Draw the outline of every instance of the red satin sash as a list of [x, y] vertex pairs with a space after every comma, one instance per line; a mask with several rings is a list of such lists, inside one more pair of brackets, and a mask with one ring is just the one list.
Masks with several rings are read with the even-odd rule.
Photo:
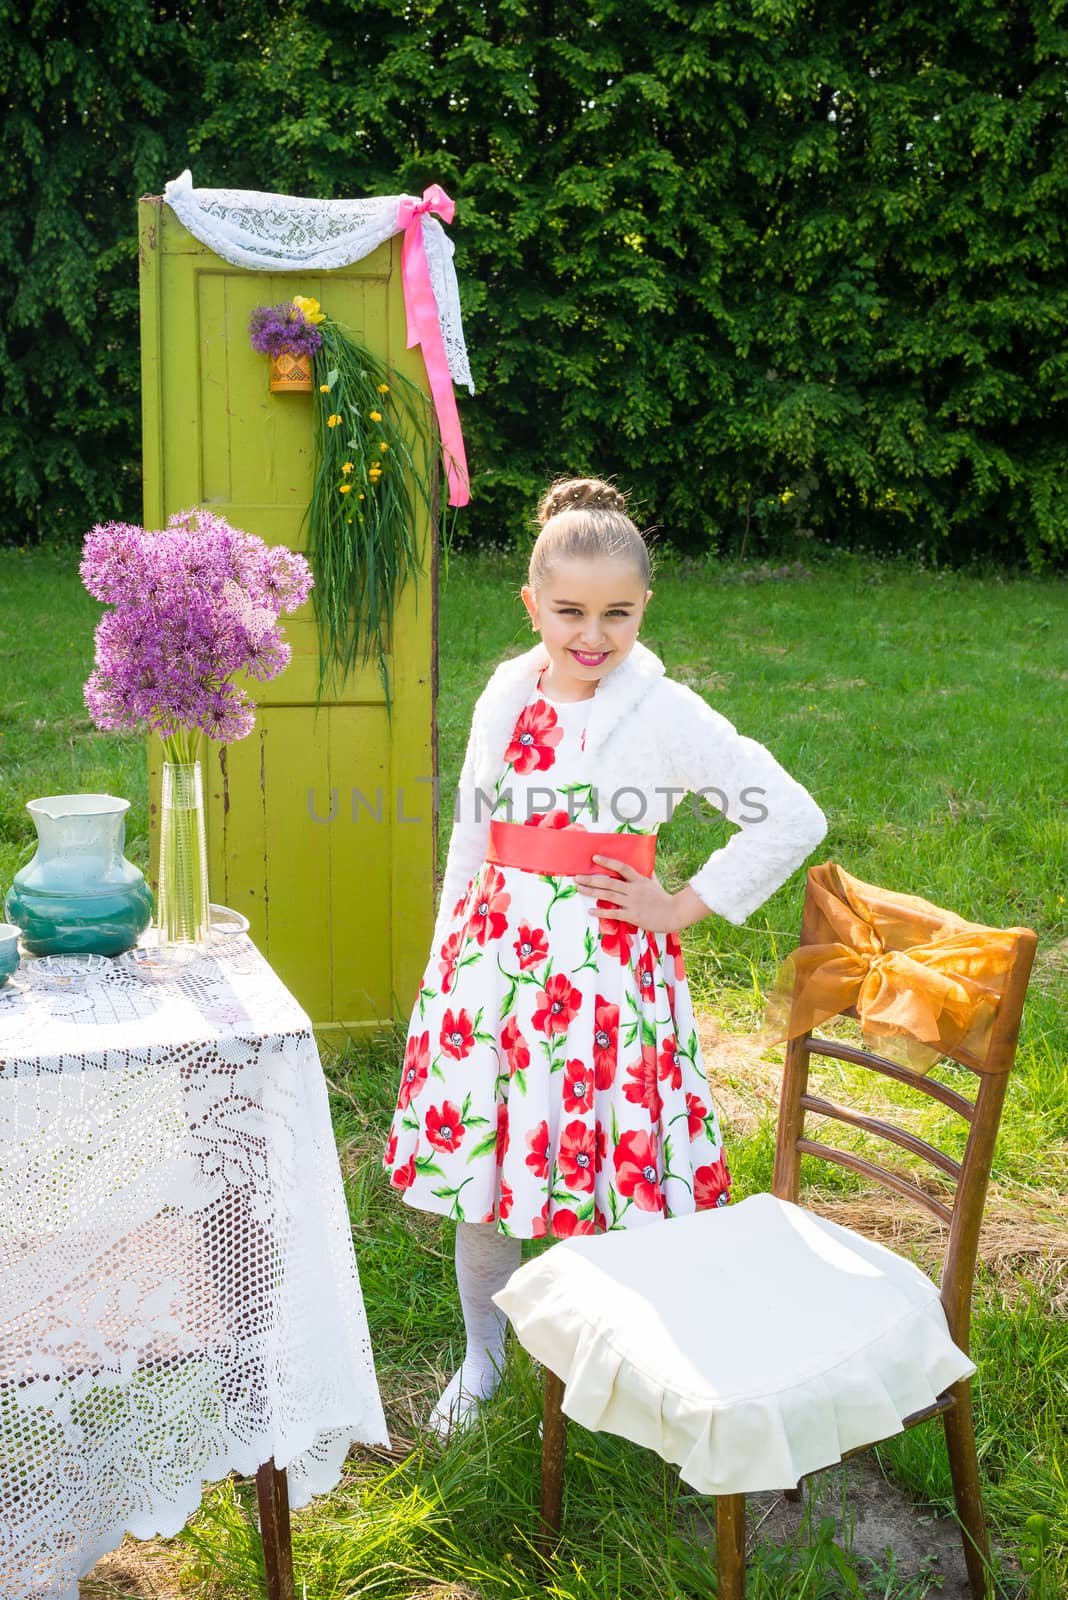
[[587, 831], [579, 828], [560, 829], [492, 820], [490, 824], [486, 860], [499, 865], [553, 875], [598, 874], [619, 877], [612, 869], [591, 860], [595, 853], [626, 862], [644, 876], [652, 876], [655, 866], [656, 834], [623, 834]]

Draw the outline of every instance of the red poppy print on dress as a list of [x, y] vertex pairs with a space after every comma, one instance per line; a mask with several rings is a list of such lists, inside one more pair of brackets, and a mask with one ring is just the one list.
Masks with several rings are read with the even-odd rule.
[[595, 1007], [593, 1052], [594, 1058], [595, 1087], [602, 1091], [611, 1088], [615, 1078], [617, 1066], [618, 1044], [619, 1008], [601, 996], [595, 996]]
[[572, 985], [566, 974], [558, 973], [549, 978], [544, 987], [538, 994], [539, 1003], [531, 1017], [532, 1027], [548, 1035], [566, 1032], [569, 1025], [581, 1005], [582, 996], [580, 991]]
[[497, 1207], [498, 1216], [500, 1220], [507, 1220], [513, 1206], [513, 1192], [510, 1186], [502, 1179], [500, 1183], [500, 1192]]
[[427, 1079], [429, 1068], [429, 1032], [427, 1031], [418, 1036], [412, 1034], [407, 1042], [398, 1098], [398, 1108], [404, 1110], [408, 1108], [413, 1097], [417, 1096]]
[[670, 959], [674, 967], [673, 977], [675, 984], [685, 979], [685, 969], [681, 942], [677, 934], [673, 932], [668, 932], [665, 938], [665, 952], [666, 964]]
[[584, 1111], [592, 1110], [594, 1083], [593, 1072], [578, 1058], [566, 1062], [563, 1088], [564, 1108], [567, 1112]]
[[459, 1107], [447, 1100], [439, 1107], [431, 1106], [426, 1114], [425, 1125], [426, 1134], [429, 1142], [438, 1151], [448, 1154], [459, 1148], [466, 1131]]
[[670, 1019], [673, 1025], [677, 1027], [676, 1010], [676, 986], [669, 978], [665, 978], [665, 987]]
[[725, 1158], [722, 1152], [716, 1162], [698, 1168], [694, 1174], [694, 1202], [697, 1210], [709, 1209], [726, 1204], [729, 1200], [730, 1178]]
[[556, 810], [547, 813], [533, 812], [525, 820], [524, 825], [552, 829], [560, 829], [571, 828], [577, 831], [587, 831], [581, 823], [573, 822], [566, 810]]
[[509, 1120], [507, 1104], [502, 1101], [497, 1104], [496, 1159], [499, 1168], [502, 1164], [510, 1143], [509, 1132]]
[[525, 1165], [539, 1178], [547, 1178], [549, 1173], [549, 1137], [547, 1121], [543, 1120], [536, 1128], [528, 1132], [526, 1137], [530, 1153], [526, 1158]]
[[609, 918], [603, 918], [598, 924], [600, 947], [607, 954], [616, 956], [622, 965], [629, 964], [632, 944], [636, 930], [628, 924]]
[[518, 1027], [517, 1017], [513, 1014], [507, 1020], [501, 1030], [500, 1043], [508, 1059], [510, 1077], [529, 1067], [530, 1053], [528, 1044]]
[[397, 1140], [397, 1136], [396, 1132], [391, 1132], [387, 1145], [384, 1158], [384, 1165], [388, 1167], [392, 1167], [396, 1154]]
[[400, 1190], [406, 1190], [414, 1184], [416, 1175], [415, 1158], [414, 1154], [402, 1167], [393, 1170], [390, 1181], [392, 1186]]
[[646, 1109], [652, 1121], [657, 1122], [661, 1116], [662, 1104], [658, 1086], [656, 1051], [652, 1045], [642, 1045], [640, 1062], [627, 1066], [626, 1074], [632, 1081], [624, 1086], [624, 1094], [627, 1100]]
[[558, 1156], [559, 1167], [565, 1184], [569, 1189], [592, 1194], [594, 1183], [595, 1141], [594, 1131], [581, 1121], [576, 1120], [567, 1124], [561, 1135]]
[[463, 936], [462, 930], [455, 930], [443, 944], [439, 952], [439, 969], [441, 973], [441, 994], [449, 994], [455, 982], [456, 968]]
[[654, 946], [647, 946], [635, 968], [635, 974], [642, 999], [649, 1003], [655, 1003], [657, 958]]
[[691, 1141], [699, 1137], [704, 1128], [704, 1121], [708, 1114], [707, 1108], [697, 1095], [686, 1093], [686, 1099], [688, 1130]]
[[600, 1172], [607, 1158], [607, 1137], [604, 1125], [598, 1124], [595, 1130], [595, 1143], [596, 1171]]
[[658, 1074], [661, 1082], [668, 1081], [672, 1090], [678, 1090], [682, 1083], [682, 1073], [678, 1058], [677, 1041], [674, 1035], [668, 1035], [662, 1040], [658, 1060]]
[[519, 716], [504, 757], [506, 763], [510, 763], [518, 775], [547, 770], [555, 762], [555, 750], [563, 738], [564, 731], [553, 708], [540, 699], [535, 704], [526, 706]]
[[549, 952], [545, 931], [540, 928], [532, 929], [526, 921], [519, 923], [518, 934], [513, 947], [516, 952], [521, 971], [526, 971], [547, 959]]
[[594, 1230], [594, 1223], [592, 1218], [579, 1219], [574, 1212], [565, 1208], [560, 1208], [555, 1211], [551, 1220], [551, 1230], [554, 1237], [563, 1238], [592, 1234]]
[[547, 1199], [538, 1214], [532, 1219], [530, 1237], [535, 1238], [546, 1237], [548, 1230], [548, 1216], [549, 1202]]
[[507, 928], [507, 910], [512, 897], [505, 889], [505, 878], [495, 867], [490, 866], [485, 869], [484, 879], [476, 895], [467, 926], [469, 936], [474, 937], [479, 945], [485, 946], [487, 939], [495, 940], [501, 937]]
[[440, 1043], [443, 1051], [453, 1059], [462, 1060], [470, 1053], [474, 1046], [474, 1028], [471, 1018], [462, 1007], [457, 1013], [448, 1008], [444, 1014], [440, 1036]]
[[659, 1181], [657, 1144], [650, 1135], [640, 1131], [628, 1131], [622, 1135], [613, 1153], [617, 1187], [623, 1198], [632, 1198], [639, 1211], [663, 1211], [665, 1202]]

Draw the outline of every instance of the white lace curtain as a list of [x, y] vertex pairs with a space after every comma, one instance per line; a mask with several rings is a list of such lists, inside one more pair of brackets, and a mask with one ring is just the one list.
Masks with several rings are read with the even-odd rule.
[[[404, 196], [369, 197], [338, 200], [316, 200], [249, 190], [194, 188], [189, 169], [165, 185], [164, 198], [191, 234], [227, 261], [256, 271], [330, 270], [348, 266], [364, 257], [398, 231], [398, 205]], [[422, 236], [452, 382], [474, 389], [462, 324], [458, 285], [453, 260], [454, 247], [439, 219], [426, 213], [421, 218]]]

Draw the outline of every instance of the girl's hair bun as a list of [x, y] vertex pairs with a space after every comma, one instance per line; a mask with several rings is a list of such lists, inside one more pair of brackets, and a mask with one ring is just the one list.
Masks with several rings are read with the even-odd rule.
[[562, 478], [553, 482], [541, 497], [537, 510], [537, 521], [541, 526], [558, 514], [570, 511], [605, 511], [627, 516], [627, 497], [612, 485], [602, 480], [587, 478]]
[[651, 568], [646, 542], [627, 512], [627, 496], [607, 481], [591, 478], [557, 478], [542, 495], [537, 508], [538, 533], [530, 558], [528, 572], [530, 586], [537, 591], [560, 562], [575, 559], [610, 559], [629, 563], [647, 587]]

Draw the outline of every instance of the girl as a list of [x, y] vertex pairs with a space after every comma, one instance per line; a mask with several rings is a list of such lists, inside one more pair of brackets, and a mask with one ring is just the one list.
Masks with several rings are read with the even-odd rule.
[[[476, 705], [462, 773], [433, 947], [410, 1023], [398, 1101], [384, 1161], [408, 1204], [456, 1218], [456, 1270], [467, 1338], [466, 1357], [431, 1414], [430, 1427], [442, 1434], [468, 1417], [499, 1383], [506, 1323], [491, 1299], [520, 1263], [521, 1239], [632, 1227], [726, 1203], [730, 1180], [703, 1064], [678, 933], [713, 912], [739, 925], [799, 866], [826, 831], [820, 808], [760, 744], [742, 736], [690, 689], [665, 677], [663, 663], [636, 638], [651, 594], [649, 554], [619, 492], [598, 480], [565, 480], [547, 490], [522, 598], [541, 643], [498, 667]], [[740, 830], [675, 894], [664, 888], [653, 871], [657, 830], [686, 792], [707, 793]]]

